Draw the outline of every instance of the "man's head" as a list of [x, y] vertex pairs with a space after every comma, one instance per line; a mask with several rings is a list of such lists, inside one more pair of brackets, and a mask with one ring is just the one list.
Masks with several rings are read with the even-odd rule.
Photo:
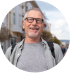
[[66, 43], [64, 42], [62, 42], [61, 47], [64, 48], [66, 47]]
[[66, 46], [62, 45], [62, 49], [66, 48], [64, 47]]
[[42, 13], [39, 9], [33, 8], [35, 9], [31, 9], [28, 11], [27, 12], [24, 17], [23, 24], [23, 28], [25, 31], [26, 37], [40, 37], [41, 34], [44, 28], [44, 17]]

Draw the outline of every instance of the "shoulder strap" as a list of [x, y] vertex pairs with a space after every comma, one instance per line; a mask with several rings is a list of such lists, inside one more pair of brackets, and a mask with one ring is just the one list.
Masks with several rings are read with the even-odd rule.
[[13, 51], [15, 46], [17, 45], [15, 43], [13, 46], [12, 44], [11, 55]]
[[55, 58], [55, 56], [53, 44], [52, 42], [47, 42], [49, 47], [50, 47], [51, 52], [54, 58]]

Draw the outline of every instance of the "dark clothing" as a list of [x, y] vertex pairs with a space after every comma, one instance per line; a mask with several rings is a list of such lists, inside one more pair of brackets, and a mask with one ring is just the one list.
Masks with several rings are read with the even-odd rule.
[[65, 54], [66, 50], [65, 48], [61, 48], [63, 55]]

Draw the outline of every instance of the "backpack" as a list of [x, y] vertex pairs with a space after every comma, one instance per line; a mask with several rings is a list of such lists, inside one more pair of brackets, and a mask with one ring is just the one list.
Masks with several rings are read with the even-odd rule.
[[[53, 57], [55, 58], [55, 56], [53, 44], [52, 42], [47, 42], [49, 47], [50, 47], [50, 51], [51, 51]], [[16, 45], [15, 43], [14, 45], [12, 45], [11, 53], [12, 55], [13, 50]]]
[[15, 46], [17, 45], [15, 43], [13, 46], [12, 44], [11, 55], [13, 51]]
[[53, 45], [54, 47], [53, 42], [47, 42], [49, 47], [50, 47], [51, 52], [53, 57], [55, 58], [54, 48]]

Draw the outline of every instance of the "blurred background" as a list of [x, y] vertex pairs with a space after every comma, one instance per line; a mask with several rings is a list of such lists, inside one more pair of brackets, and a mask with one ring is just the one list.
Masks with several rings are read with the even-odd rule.
[[[59, 44], [63, 52], [65, 51], [65, 54], [69, 46], [69, 32], [66, 20], [64, 18], [57, 8], [56, 8], [53, 6], [47, 3], [41, 1], [37, 1], [33, 0], [34, 1], [28, 1], [20, 4], [15, 7], [10, 11], [9, 12], [6, 16], [2, 24], [0, 31], [0, 40], [2, 49], [4, 53], [5, 53], [8, 48], [9, 47], [16, 43], [20, 42], [24, 37], [25, 39], [25, 33], [23, 29], [22, 28], [22, 21], [25, 14], [29, 9], [34, 8], [39, 8], [44, 15], [46, 19], [45, 21], [44, 19], [45, 25], [45, 27], [43, 32], [42, 35], [41, 35], [44, 40], [52, 42]], [[63, 50], [64, 49], [66, 50]]]

